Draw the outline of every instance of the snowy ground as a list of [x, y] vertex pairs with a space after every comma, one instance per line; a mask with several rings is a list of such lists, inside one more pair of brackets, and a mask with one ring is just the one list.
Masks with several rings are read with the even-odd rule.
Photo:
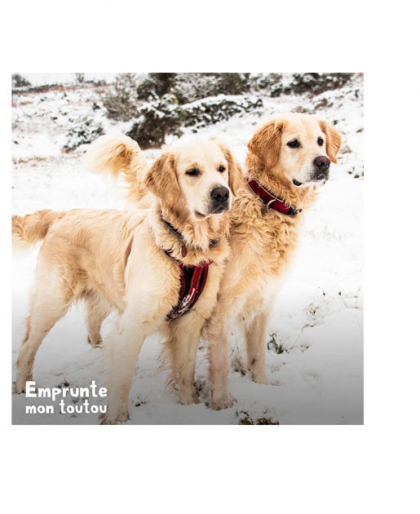
[[[363, 82], [357, 77], [351, 84], [339, 90], [328, 92], [311, 99], [306, 96], [263, 97], [264, 107], [257, 112], [199, 130], [202, 137], [217, 135], [228, 143], [239, 160], [244, 163], [247, 143], [261, 117], [298, 108], [316, 108], [317, 114], [334, 124], [343, 136], [343, 147], [329, 180], [316, 204], [308, 214], [299, 249], [284, 286], [279, 292], [270, 321], [267, 356], [269, 385], [254, 384], [249, 377], [231, 368], [231, 392], [237, 401], [231, 409], [215, 412], [204, 406], [209, 394], [205, 348], [199, 349], [196, 378], [202, 404], [185, 407], [177, 403], [176, 394], [165, 388], [166, 372], [158, 370], [159, 340], [156, 336], [146, 341], [138, 360], [130, 400], [130, 424], [236, 424], [265, 418], [283, 424], [363, 424], [363, 292], [362, 283], [363, 261]], [[45, 208], [64, 210], [77, 207], [124, 208], [123, 189], [112, 182], [84, 172], [81, 162], [86, 146], [68, 154], [61, 152], [66, 140], [65, 134], [71, 119], [87, 114], [102, 122], [106, 132], [127, 129], [131, 124], [114, 123], [106, 119], [102, 109], [91, 110], [95, 92], [90, 87], [45, 93], [15, 96], [13, 106], [13, 213], [24, 214]], [[93, 380], [104, 383], [100, 350], [94, 350], [88, 345], [82, 307], [74, 307], [54, 328], [43, 342], [35, 360], [34, 379], [40, 387], [64, 385], [87, 386]], [[16, 360], [24, 332], [24, 319], [28, 313], [28, 299], [37, 253], [36, 249], [29, 254], [14, 256], [13, 285], [13, 364]], [[97, 415], [42, 414], [25, 414], [25, 406], [49, 401], [28, 399], [23, 395], [13, 395], [13, 422], [20, 424], [97, 424]], [[232, 334], [232, 361], [241, 355], [242, 344], [237, 334]], [[112, 317], [104, 323], [104, 334], [113, 327]], [[159, 152], [151, 150], [146, 153], [153, 158]], [[183, 138], [197, 137], [189, 131]]]

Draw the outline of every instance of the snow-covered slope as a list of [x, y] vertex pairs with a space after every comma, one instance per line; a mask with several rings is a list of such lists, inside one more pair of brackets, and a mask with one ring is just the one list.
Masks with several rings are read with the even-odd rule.
[[[315, 97], [284, 95], [277, 98], [263, 97], [263, 107], [256, 112], [240, 116], [200, 129], [200, 137], [217, 136], [225, 140], [240, 161], [244, 162], [247, 143], [261, 117], [292, 110], [315, 109], [318, 115], [332, 123], [343, 136], [343, 146], [330, 178], [316, 204], [307, 215], [300, 246], [283, 287], [279, 292], [270, 321], [267, 356], [269, 385], [255, 385], [241, 368], [242, 343], [238, 334], [232, 334], [232, 360], [231, 391], [237, 401], [232, 409], [215, 412], [204, 406], [209, 394], [204, 346], [199, 350], [196, 376], [201, 405], [186, 406], [178, 405], [175, 393], [165, 388], [166, 372], [159, 370], [160, 341], [156, 336], [147, 340], [138, 359], [130, 400], [131, 424], [231, 424], [256, 422], [260, 417], [284, 424], [363, 424], [363, 290], [362, 286], [363, 252], [363, 83], [361, 77], [356, 77], [342, 89], [323, 93]], [[87, 116], [102, 124], [105, 132], [128, 130], [132, 123], [111, 122], [105, 116], [93, 87], [57, 89], [46, 93], [13, 95], [13, 213], [24, 214], [45, 208], [64, 210], [77, 207], [125, 208], [123, 188], [111, 181], [85, 172], [82, 167], [83, 146], [70, 153], [62, 152], [69, 126], [80, 117]], [[100, 350], [94, 350], [88, 345], [82, 307], [74, 307], [53, 329], [42, 344], [35, 361], [34, 378], [40, 387], [63, 385], [86, 386], [93, 380], [104, 383]], [[13, 292], [13, 364], [16, 360], [24, 331], [24, 319], [28, 313], [28, 299], [37, 253], [36, 249], [27, 255], [14, 255]], [[36, 403], [22, 395], [13, 395], [13, 423], [64, 424], [97, 423], [97, 415], [72, 416], [67, 414], [25, 414], [25, 405]], [[114, 321], [111, 316], [104, 324], [104, 333], [111, 329]], [[197, 137], [188, 128], [182, 139]], [[147, 150], [149, 158], [159, 155], [157, 150]], [[92, 110], [93, 98], [100, 107]]]

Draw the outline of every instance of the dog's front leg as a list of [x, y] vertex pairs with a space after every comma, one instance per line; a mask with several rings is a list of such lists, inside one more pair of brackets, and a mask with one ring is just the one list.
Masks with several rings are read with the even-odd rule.
[[119, 324], [119, 330], [111, 336], [110, 361], [110, 371], [108, 392], [107, 413], [103, 416], [101, 424], [113, 424], [122, 423], [128, 420], [128, 400], [131, 387], [137, 358], [145, 339], [152, 330], [149, 324], [136, 320], [132, 313], [126, 312], [122, 317]]
[[211, 392], [212, 398], [209, 406], [215, 410], [218, 410], [232, 407], [233, 403], [233, 399], [229, 392], [229, 376], [230, 368], [229, 345], [229, 336], [232, 323], [232, 315], [236, 313], [237, 302], [233, 301], [230, 306], [226, 305], [223, 301], [218, 303], [213, 313], [208, 325], [208, 338], [209, 344], [208, 348], [209, 368], [209, 377], [211, 385]]
[[210, 364], [209, 371], [209, 377], [211, 385], [211, 401], [209, 405], [212, 409], [217, 410], [233, 407], [234, 401], [229, 392], [229, 372], [230, 368], [229, 361], [229, 339], [228, 334], [225, 330], [220, 332], [218, 336], [209, 341], [209, 360]]
[[265, 344], [269, 315], [265, 312], [258, 312], [246, 328], [245, 333], [246, 346], [248, 361], [248, 365], [252, 373], [252, 380], [257, 383], [266, 384], [268, 383], [266, 375], [265, 365], [266, 363], [266, 344]]
[[172, 378], [178, 387], [181, 403], [186, 404], [199, 403], [194, 386], [194, 379], [196, 360], [196, 356], [204, 320], [202, 316], [194, 310], [184, 316], [170, 323], [170, 335], [166, 343], [166, 347], [170, 357], [172, 370]]

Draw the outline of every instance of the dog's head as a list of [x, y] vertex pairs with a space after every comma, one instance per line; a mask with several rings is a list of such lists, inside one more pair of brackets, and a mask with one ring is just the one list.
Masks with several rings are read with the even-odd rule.
[[213, 140], [208, 141], [196, 140], [196, 141], [169, 148], [165, 147], [162, 154], [152, 165], [145, 176], [145, 184], [162, 202], [166, 207], [187, 210], [192, 220], [202, 220], [214, 215], [218, 215], [231, 208], [233, 195], [241, 180], [242, 171], [235, 161], [229, 149], [220, 142]]
[[324, 184], [329, 177], [330, 162], [337, 163], [336, 157], [341, 145], [341, 138], [339, 133], [325, 121], [320, 120], [313, 115], [289, 113], [272, 119], [257, 130], [247, 146], [249, 150], [264, 166], [266, 171], [289, 181], [292, 187], [300, 188], [307, 186]]

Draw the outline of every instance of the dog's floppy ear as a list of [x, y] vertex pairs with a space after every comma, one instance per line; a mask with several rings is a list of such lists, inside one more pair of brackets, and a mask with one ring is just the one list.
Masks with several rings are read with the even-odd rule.
[[229, 182], [229, 186], [231, 190], [233, 195], [236, 195], [239, 190], [243, 184], [244, 180], [244, 176], [240, 165], [234, 158], [229, 148], [222, 142], [214, 138], [212, 138], [218, 145], [222, 151], [226, 160], [228, 164]]
[[158, 158], [154, 162], [146, 174], [144, 182], [151, 192], [164, 201], [169, 207], [175, 204], [179, 198], [180, 194], [180, 189], [176, 175], [175, 164], [175, 156], [169, 152], [165, 152]]
[[270, 121], [259, 128], [248, 143], [248, 148], [268, 169], [272, 168], [277, 164], [279, 157], [281, 141], [281, 133], [283, 126], [283, 121]]
[[322, 130], [326, 136], [326, 151], [328, 156], [333, 163], [337, 163], [336, 156], [341, 146], [341, 136], [331, 125], [324, 121], [320, 120], [319, 122]]

